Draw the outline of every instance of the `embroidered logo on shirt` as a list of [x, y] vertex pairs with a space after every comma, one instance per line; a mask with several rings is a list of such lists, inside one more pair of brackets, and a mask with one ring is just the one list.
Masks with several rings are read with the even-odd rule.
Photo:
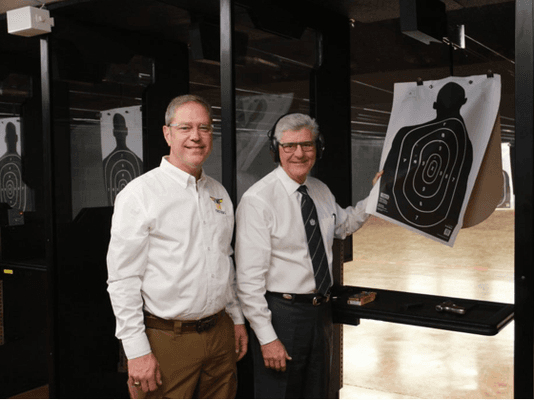
[[227, 213], [222, 210], [222, 205], [223, 199], [218, 199], [214, 197], [210, 196], [210, 199], [214, 202], [216, 207], [215, 211], [222, 214], [226, 214]]

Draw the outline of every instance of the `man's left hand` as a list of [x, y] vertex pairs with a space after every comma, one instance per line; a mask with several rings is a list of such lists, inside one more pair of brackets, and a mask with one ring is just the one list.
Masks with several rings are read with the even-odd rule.
[[248, 336], [245, 325], [242, 324], [234, 326], [235, 330], [235, 341], [236, 347], [237, 361], [241, 360], [247, 352], [248, 346]]
[[380, 177], [383, 175], [384, 171], [383, 170], [376, 173], [376, 174], [372, 181], [372, 185], [374, 186]]

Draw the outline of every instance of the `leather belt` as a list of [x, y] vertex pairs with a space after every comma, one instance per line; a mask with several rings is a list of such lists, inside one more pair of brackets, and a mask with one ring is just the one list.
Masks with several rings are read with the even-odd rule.
[[267, 295], [270, 295], [275, 297], [284, 299], [291, 302], [304, 303], [311, 304], [314, 306], [318, 306], [324, 303], [328, 303], [330, 300], [330, 293], [327, 293], [326, 296], [317, 293], [299, 294], [294, 294], [273, 292], [267, 291]]
[[153, 315], [145, 311], [145, 316], [144, 320], [146, 328], [152, 328], [156, 329], [173, 331], [177, 334], [184, 333], [197, 332], [199, 333], [207, 331], [214, 327], [217, 323], [225, 314], [225, 310], [224, 309], [213, 315], [197, 320], [189, 320], [185, 321], [179, 320], [166, 320]]

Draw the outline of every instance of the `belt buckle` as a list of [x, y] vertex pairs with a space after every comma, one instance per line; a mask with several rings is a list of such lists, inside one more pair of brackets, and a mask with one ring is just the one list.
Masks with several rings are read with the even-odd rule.
[[201, 319], [197, 321], [197, 332], [201, 333], [202, 332], [206, 331], [211, 328], [211, 323], [212, 319], [210, 317], [209, 319], [201, 320]]
[[196, 323], [196, 331], [200, 333], [206, 331], [210, 329], [215, 325], [217, 318], [217, 316], [211, 316], [204, 319], [198, 320]]
[[312, 303], [314, 306], [318, 306], [321, 305], [324, 301], [324, 303], [328, 303], [330, 299], [330, 293], [327, 293], [325, 296], [321, 295], [320, 294], [314, 297]]
[[200, 333], [205, 331], [210, 328], [208, 326], [208, 321], [202, 320], [198, 320], [196, 323], [196, 331]]

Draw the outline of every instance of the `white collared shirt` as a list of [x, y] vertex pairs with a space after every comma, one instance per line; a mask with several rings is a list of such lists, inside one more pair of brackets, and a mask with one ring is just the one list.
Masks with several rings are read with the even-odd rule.
[[225, 308], [236, 324], [243, 324], [244, 320], [237, 300], [231, 243], [234, 224], [233, 205], [224, 187], [215, 180], [203, 174], [197, 183], [194, 177], [174, 166], [163, 158], [160, 166], [135, 179], [122, 190], [116, 198], [111, 231], [111, 239], [107, 256], [108, 274], [108, 289], [117, 322], [116, 335], [122, 342], [126, 355], [129, 359], [148, 354], [151, 350], [145, 331], [143, 319], [143, 309], [161, 318], [168, 319], [195, 320], [214, 314]]
[[[307, 240], [300, 207], [301, 195], [297, 190], [300, 185], [289, 177], [280, 166], [255, 184], [243, 195], [237, 210], [236, 241], [236, 258], [238, 293], [243, 311], [262, 345], [272, 342], [278, 337], [271, 324], [271, 314], [264, 296], [266, 291], [289, 293], [311, 293], [316, 289], [312, 263], [308, 253]], [[354, 207], [341, 208], [326, 185], [314, 177], [308, 177], [305, 183], [309, 194], [316, 206], [330, 271], [332, 277], [333, 238], [343, 239], [360, 228], [369, 216], [365, 211], [367, 199], [361, 201]]]

